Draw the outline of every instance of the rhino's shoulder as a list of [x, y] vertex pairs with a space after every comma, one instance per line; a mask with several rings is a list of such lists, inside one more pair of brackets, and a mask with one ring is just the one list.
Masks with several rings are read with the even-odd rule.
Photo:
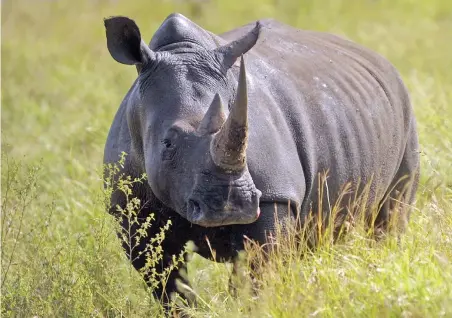
[[[331, 68], [331, 61], [334, 60], [338, 62], [337, 67], [343, 68], [360, 66], [364, 70], [365, 70], [380, 78], [384, 77], [386, 81], [394, 81], [401, 85], [401, 80], [400, 75], [392, 63], [386, 57], [372, 49], [342, 35], [307, 29], [300, 29], [273, 19], [259, 20], [262, 26], [260, 37], [257, 44], [251, 52], [258, 54], [262, 58], [269, 62], [282, 63], [286, 63], [290, 69], [295, 64], [306, 63], [310, 65], [327, 65], [327, 68]], [[224, 34], [224, 37], [234, 39], [250, 30], [256, 22], [254, 22], [245, 26]]]

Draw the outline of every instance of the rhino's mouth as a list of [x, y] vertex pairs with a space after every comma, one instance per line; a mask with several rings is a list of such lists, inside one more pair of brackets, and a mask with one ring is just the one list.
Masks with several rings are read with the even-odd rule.
[[259, 206], [249, 209], [251, 210], [234, 209], [212, 210], [204, 203], [194, 200], [190, 200], [187, 206], [187, 211], [186, 215], [188, 222], [205, 227], [216, 227], [228, 225], [247, 224], [255, 222], [260, 217], [260, 210]]

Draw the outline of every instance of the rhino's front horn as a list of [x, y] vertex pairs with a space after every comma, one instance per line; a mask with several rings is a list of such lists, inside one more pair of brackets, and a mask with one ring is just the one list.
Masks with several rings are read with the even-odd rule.
[[248, 106], [247, 97], [246, 71], [243, 56], [241, 58], [240, 71], [237, 94], [235, 102], [224, 125], [212, 141], [211, 148], [211, 152], [212, 158], [215, 164], [220, 167], [229, 170], [240, 170], [244, 168], [246, 164], [246, 152], [248, 136], [248, 121], [247, 110]]

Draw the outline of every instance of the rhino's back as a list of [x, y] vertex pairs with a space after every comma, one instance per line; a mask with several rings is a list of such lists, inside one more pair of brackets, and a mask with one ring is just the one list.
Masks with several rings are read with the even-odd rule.
[[[384, 192], [392, 181], [399, 167], [409, 135], [413, 133], [414, 120], [407, 91], [394, 67], [383, 57], [357, 44], [334, 35], [319, 32], [299, 30], [272, 20], [265, 20], [259, 41], [249, 54], [246, 61], [250, 82], [250, 127], [249, 158], [251, 169], [257, 170], [255, 178], [264, 180], [262, 187], [275, 194], [287, 192], [294, 200], [297, 192], [305, 198], [315, 194], [317, 174], [328, 170], [330, 177], [328, 184], [330, 195], [334, 195], [345, 182], [366, 182], [373, 178], [372, 193], [378, 188]], [[254, 23], [221, 35], [225, 40], [233, 40], [253, 27]]]

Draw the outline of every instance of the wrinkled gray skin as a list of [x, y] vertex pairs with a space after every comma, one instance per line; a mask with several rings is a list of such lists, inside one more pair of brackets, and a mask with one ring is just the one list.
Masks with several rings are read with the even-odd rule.
[[[302, 222], [311, 213], [318, 213], [318, 174], [328, 170], [328, 200], [323, 200], [323, 208], [334, 202], [343, 184], [370, 183], [369, 205], [373, 203], [382, 205], [375, 224], [383, 229], [387, 226], [392, 201], [384, 198], [403, 193], [401, 201], [408, 204], [413, 202], [419, 176], [418, 140], [415, 120], [407, 91], [397, 72], [388, 61], [367, 49], [344, 39], [329, 34], [299, 30], [272, 20], [264, 20], [244, 26], [218, 36], [208, 32], [180, 14], [172, 14], [165, 20], [148, 45], [142, 39], [138, 28], [132, 20], [122, 17], [113, 17], [105, 20], [108, 49], [115, 61], [137, 67], [138, 76], [121, 104], [111, 127], [105, 149], [104, 163], [117, 162], [122, 151], [128, 153], [123, 172], [135, 178], [146, 172], [148, 183], [134, 187], [133, 192], [144, 204], [139, 216], [144, 217], [153, 211], [158, 219], [148, 231], [151, 238], [169, 218], [173, 224], [164, 244], [165, 259], [158, 269], [162, 271], [169, 263], [171, 254], [179, 253], [188, 240], [194, 241], [200, 255], [210, 258], [210, 252], [204, 238], [208, 238], [218, 260], [231, 261], [243, 247], [244, 235], [262, 244], [275, 229], [275, 207], [280, 221], [300, 213]], [[165, 289], [155, 289], [155, 296], [165, 301], [170, 293], [176, 291], [175, 280], [181, 276], [174, 270]], [[143, 242], [135, 252], [133, 265], [139, 270], [144, 264], [144, 258], [137, 255], [147, 242]], [[111, 196], [112, 207], [125, 205], [124, 198], [118, 191]], [[126, 229], [128, 221], [118, 216], [114, 207], [110, 212], [118, 217]], [[402, 176], [409, 176], [405, 181], [397, 183]], [[328, 207], [322, 211], [328, 220]]]

